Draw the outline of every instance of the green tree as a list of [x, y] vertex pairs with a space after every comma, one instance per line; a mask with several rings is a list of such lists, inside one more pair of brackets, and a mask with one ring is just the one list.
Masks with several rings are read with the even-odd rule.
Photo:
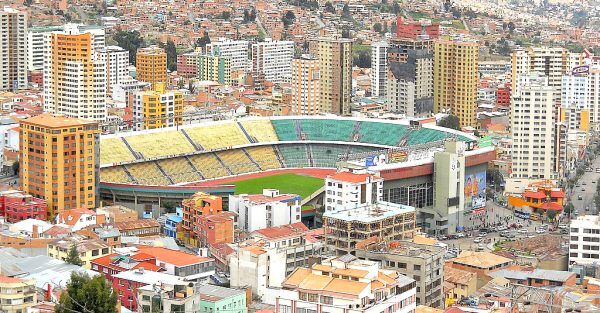
[[172, 201], [165, 201], [161, 203], [163, 204], [162, 205], [165, 210], [165, 213], [174, 213], [177, 205], [178, 204]]
[[458, 117], [454, 115], [449, 115], [442, 118], [438, 121], [437, 126], [444, 127], [457, 130], [460, 130], [460, 122]]
[[295, 14], [291, 11], [287, 11], [284, 16], [283, 15], [282, 21], [285, 27], [287, 27], [293, 24], [295, 20]]
[[55, 313], [71, 313], [75, 312], [86, 313], [117, 313], [117, 293], [113, 291], [112, 287], [101, 274], [92, 278], [84, 273], [80, 273], [72, 272], [66, 291], [61, 294], [59, 302], [55, 307]]
[[349, 17], [350, 15], [350, 11], [349, 6], [346, 2], [346, 4], [344, 4], [342, 12], [342, 17]]
[[113, 39], [118, 45], [124, 49], [129, 51], [129, 62], [135, 65], [136, 55], [138, 49], [144, 45], [144, 41], [139, 32], [134, 30], [135, 31], [125, 31], [119, 30], [113, 35]]
[[165, 50], [167, 55], [167, 67], [169, 71], [175, 71], [176, 69], [177, 52], [176, 47], [173, 41], [168, 39]]
[[553, 210], [547, 210], [546, 212], [546, 216], [547, 216], [549, 221], [554, 221], [555, 218], [557, 214], [557, 211]]
[[355, 55], [353, 59], [354, 65], [359, 67], [362, 68], [370, 68], [371, 66], [371, 56], [370, 51], [361, 51], [356, 55]]
[[220, 16], [219, 18], [225, 20], [229, 20], [231, 17], [231, 12], [227, 11], [223, 11]]
[[378, 22], [373, 25], [373, 31], [378, 32], [376, 33], [381, 33], [382, 31], [382, 24]]
[[343, 29], [341, 33], [342, 38], [351, 38], [349, 29]]
[[75, 244], [72, 244], [68, 252], [67, 256], [65, 260], [66, 262], [71, 264], [81, 266], [83, 265], [83, 261], [80, 258], [79, 253]]
[[335, 9], [332, 4], [332, 3], [328, 1], [328, 2], [325, 3], [324, 11], [327, 12], [331, 13], [335, 13]]
[[573, 212], [574, 207], [572, 203], [570, 202], [569, 202], [564, 206], [563, 211], [567, 214], [571, 214], [569, 213]]
[[203, 37], [197, 39], [195, 43], [195, 46], [198, 47], [204, 47], [211, 42], [210, 38], [208, 34], [209, 33], [205, 31]]

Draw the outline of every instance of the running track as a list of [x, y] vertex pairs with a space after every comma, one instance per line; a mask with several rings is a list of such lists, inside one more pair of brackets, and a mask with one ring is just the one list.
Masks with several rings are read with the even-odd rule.
[[301, 168], [297, 169], [280, 169], [239, 175], [211, 180], [187, 184], [186, 186], [210, 186], [221, 185], [229, 183], [262, 177], [270, 176], [287, 173], [291, 173], [301, 175], [310, 176], [323, 179], [327, 176], [336, 172], [336, 169], [310, 168]]

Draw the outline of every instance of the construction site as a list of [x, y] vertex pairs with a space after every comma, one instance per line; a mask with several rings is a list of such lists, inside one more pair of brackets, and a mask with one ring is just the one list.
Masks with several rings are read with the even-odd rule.
[[500, 249], [499, 254], [515, 259], [520, 265], [529, 265], [543, 269], [556, 270], [567, 270], [567, 251], [563, 244], [565, 243], [564, 239], [557, 235], [550, 235], [548, 234], [529, 238], [518, 239], [513, 241], [500, 242], [496, 247]]
[[323, 217], [324, 221], [326, 244], [328, 250], [336, 255], [355, 254], [356, 243], [375, 236], [386, 242], [412, 239], [414, 237], [416, 221], [415, 210], [413, 207], [387, 202], [378, 202], [373, 204], [367, 204], [348, 209], [326, 212]]

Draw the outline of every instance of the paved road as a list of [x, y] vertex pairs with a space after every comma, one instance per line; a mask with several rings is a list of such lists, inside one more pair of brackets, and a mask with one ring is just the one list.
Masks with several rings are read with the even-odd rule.
[[483, 237], [482, 243], [476, 243], [475, 241], [479, 234], [479, 229], [487, 226], [486, 224], [493, 224], [500, 223], [507, 226], [514, 224], [521, 224], [523, 229], [527, 229], [527, 233], [522, 233], [515, 229], [508, 230], [516, 235], [515, 239], [522, 238], [529, 236], [536, 235], [535, 231], [537, 227], [541, 225], [541, 222], [524, 220], [514, 216], [512, 211], [498, 205], [492, 201], [486, 202], [486, 210], [484, 214], [467, 219], [465, 226], [470, 237], [451, 240], [444, 240], [443, 242], [448, 244], [449, 248], [458, 248], [461, 250], [469, 250], [476, 251], [480, 244], [483, 246], [485, 251], [492, 251], [494, 243], [505, 239], [499, 235], [499, 232], [492, 232]]
[[572, 202], [579, 215], [592, 214], [598, 214], [595, 207], [594, 201], [594, 197], [596, 193], [596, 186], [600, 178], [600, 173], [596, 173], [596, 169], [600, 167], [600, 156], [593, 161], [591, 166], [593, 170], [589, 172], [586, 170], [572, 191]]

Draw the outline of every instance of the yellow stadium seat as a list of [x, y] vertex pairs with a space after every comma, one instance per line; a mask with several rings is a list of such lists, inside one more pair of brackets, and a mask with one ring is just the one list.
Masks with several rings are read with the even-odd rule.
[[240, 174], [259, 171], [259, 169], [247, 156], [241, 149], [237, 149], [233, 150], [218, 151], [217, 154], [221, 159], [234, 174]]
[[246, 148], [246, 150], [252, 158], [252, 159], [258, 163], [263, 170], [277, 169], [282, 167], [281, 164], [277, 158], [275, 152], [271, 146], [262, 146], [258, 147], [252, 147]]
[[259, 142], [274, 142], [278, 141], [278, 138], [273, 127], [270, 120], [250, 120], [248, 121], [240, 121], [244, 128], [250, 136], [255, 138]]
[[126, 165], [129, 171], [139, 184], [144, 185], [169, 185], [171, 184], [167, 177], [162, 173], [160, 171], [156, 164], [152, 161], [148, 162], [145, 162]]
[[178, 158], [158, 160], [157, 162], [162, 169], [170, 176], [174, 183], [196, 182], [201, 180], [201, 176], [197, 173], [187, 161], [184, 157], [178, 157]]
[[149, 158], [167, 156], [178, 155], [195, 151], [194, 147], [191, 144], [184, 136], [182, 133], [175, 131], [165, 131], [167, 132], [162, 132], [136, 135], [125, 137], [130, 146], [137, 152], [141, 152], [145, 158]]
[[191, 128], [186, 128], [185, 130], [193, 141], [202, 146], [206, 150], [218, 149], [250, 143], [247, 138], [235, 122], [226, 122], [226, 123], [215, 125], [210, 125]]
[[131, 183], [131, 181], [122, 166], [117, 166], [113, 167], [103, 168], [100, 171], [100, 175], [101, 181], [105, 182], [124, 183]]
[[105, 164], [123, 162], [131, 161], [136, 160], [134, 156], [125, 144], [120, 138], [105, 138], [100, 140], [100, 164]]
[[194, 155], [189, 157], [192, 162], [197, 169], [201, 172], [204, 177], [208, 179], [229, 176], [229, 174], [227, 171], [212, 153], [203, 153], [205, 154]]

